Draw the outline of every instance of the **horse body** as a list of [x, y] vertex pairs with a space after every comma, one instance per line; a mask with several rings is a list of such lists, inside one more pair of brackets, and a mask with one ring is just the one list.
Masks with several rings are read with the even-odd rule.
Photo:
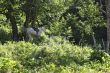
[[25, 33], [26, 35], [27, 36], [29, 41], [32, 41], [34, 37], [38, 38], [42, 35], [41, 34], [44, 30], [44, 28], [43, 27], [37, 28], [28, 27], [28, 28], [23, 27], [22, 32], [23, 30], [24, 35]]

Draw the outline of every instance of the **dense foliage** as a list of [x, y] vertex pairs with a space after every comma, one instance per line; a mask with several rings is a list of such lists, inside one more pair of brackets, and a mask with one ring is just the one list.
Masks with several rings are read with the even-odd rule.
[[[107, 40], [107, 30], [106, 23], [107, 19], [105, 14], [106, 10], [105, 1], [103, 0], [0, 0], [0, 73], [110, 73], [110, 58], [109, 54], [105, 53], [106, 46]], [[32, 35], [33, 40], [30, 41], [28, 38], [24, 38], [29, 35], [26, 35], [27, 31], [23, 33], [24, 27], [27, 28], [33, 27], [31, 28], [35, 29], [34, 28], [44, 27], [43, 33], [39, 36]], [[39, 30], [37, 29], [37, 31], [41, 31]]]
[[44, 41], [46, 42], [38, 45], [37, 45], [27, 42], [8, 42], [3, 45], [0, 45], [0, 72], [5, 73], [9, 72], [20, 73], [36, 72], [39, 73], [49, 73], [53, 72], [60, 73], [89, 73], [101, 73], [110, 72], [110, 56], [103, 51], [100, 50], [100, 51], [93, 50], [89, 47], [81, 47], [71, 44], [67, 41], [62, 38], [57, 37], [53, 39], [48, 39], [48, 41]]
[[[2, 16], [0, 20], [2, 21], [1, 25], [4, 25], [2, 24], [6, 22], [4, 21], [10, 20], [10, 22], [12, 29], [12, 33], [13, 40], [17, 40], [19, 37], [19, 33], [17, 32], [20, 32], [19, 29], [20, 28], [24, 26], [27, 27], [39, 27], [43, 26], [50, 30], [51, 32], [48, 34], [53, 35], [61, 35], [68, 37], [68, 36], [72, 36], [72, 41], [75, 40], [73, 41], [77, 44], [83, 43], [87, 43], [91, 44], [94, 42], [90, 40], [93, 40], [91, 36], [95, 34], [95, 37], [98, 36], [102, 36], [95, 39], [98, 41], [98, 44], [103, 38], [105, 42], [106, 40], [106, 36], [105, 37], [101, 35], [103, 34], [104, 35], [107, 35], [103, 33], [101, 34], [96, 34], [98, 32], [94, 32], [97, 30], [99, 33], [99, 30], [97, 29], [94, 30], [94, 28], [97, 28], [102, 29], [101, 31], [107, 30], [106, 29], [104, 16], [102, 16], [102, 12], [100, 10], [100, 0], [98, 4], [97, 2], [99, 1], [91, 0], [65, 0], [67, 1], [62, 0], [58, 1], [60, 0], [25, 0], [24, 1], [18, 0], [3, 0], [5, 1], [0, 1], [0, 2], [2, 6], [0, 9], [1, 14], [5, 16], [4, 17]], [[99, 26], [103, 26], [105, 28], [103, 28]]]

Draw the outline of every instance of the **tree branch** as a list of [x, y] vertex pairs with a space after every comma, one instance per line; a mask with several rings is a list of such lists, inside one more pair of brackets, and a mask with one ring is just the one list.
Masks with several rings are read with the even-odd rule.
[[62, 13], [61, 17], [59, 19], [60, 21], [62, 17], [66, 18], [65, 17], [68, 13], [76, 11], [76, 7], [77, 5], [80, 1], [81, 0], [76, 0], [71, 6], [70, 5], [68, 9], [65, 9], [67, 10], [63, 13]]

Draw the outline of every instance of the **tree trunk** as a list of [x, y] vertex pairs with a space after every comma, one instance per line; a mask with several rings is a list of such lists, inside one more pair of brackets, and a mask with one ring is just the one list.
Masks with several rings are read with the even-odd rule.
[[26, 13], [26, 19], [23, 26], [22, 31], [23, 29], [22, 33], [23, 37], [22, 35], [23, 39], [23, 40], [28, 41], [27, 31], [26, 28], [28, 28], [30, 21], [29, 17]]
[[94, 34], [92, 34], [93, 41], [95, 49], [97, 47], [96, 42], [96, 40]]
[[107, 7], [107, 47], [106, 52], [109, 53], [110, 43], [110, 0], [107, 0], [106, 5], [107, 5], [106, 9]]
[[16, 20], [13, 14], [13, 9], [11, 5], [10, 4], [7, 8], [8, 12], [5, 14], [8, 20], [9, 18], [10, 20], [10, 21], [12, 28], [12, 38], [14, 41], [18, 41], [19, 40], [18, 31]]

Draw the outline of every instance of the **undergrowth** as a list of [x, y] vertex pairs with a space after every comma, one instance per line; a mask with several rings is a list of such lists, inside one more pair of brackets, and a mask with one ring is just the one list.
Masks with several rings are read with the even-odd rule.
[[96, 51], [92, 50], [92, 48], [86, 46], [84, 47], [80, 47], [72, 44], [62, 38], [56, 37], [57, 38], [49, 39], [48, 39], [38, 45], [35, 45], [37, 44], [22, 41], [20, 42], [8, 42], [3, 45], [1, 43], [0, 48], [0, 73], [35, 73], [110, 73], [110, 56], [103, 51]]

